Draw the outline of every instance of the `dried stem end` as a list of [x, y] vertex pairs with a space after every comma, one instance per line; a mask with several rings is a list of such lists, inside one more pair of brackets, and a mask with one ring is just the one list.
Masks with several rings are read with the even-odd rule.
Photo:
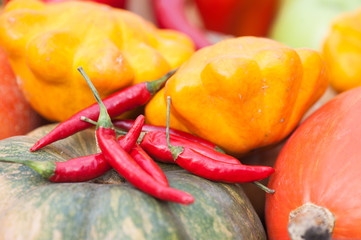
[[288, 232], [291, 239], [294, 240], [310, 240], [314, 239], [323, 240], [327, 240], [331, 239], [332, 234], [335, 223], [335, 218], [333, 214], [326, 208], [318, 206], [312, 203], [307, 203], [292, 211], [289, 216]]

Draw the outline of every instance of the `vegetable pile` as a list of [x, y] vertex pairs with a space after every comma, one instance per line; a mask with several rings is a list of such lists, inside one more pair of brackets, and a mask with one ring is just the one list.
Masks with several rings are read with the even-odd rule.
[[[170, 189], [164, 174], [147, 154], [148, 153], [160, 161], [167, 163], [175, 163], [192, 173], [210, 180], [229, 183], [240, 183], [257, 181], [269, 177], [273, 172], [273, 168], [266, 166], [244, 166], [237, 159], [218, 151], [204, 139], [201, 143], [194, 142], [181, 135], [170, 137], [169, 131], [152, 131], [144, 132], [139, 140], [144, 122], [144, 116], [140, 115], [134, 122], [125, 136], [117, 141], [114, 127], [110, 116], [115, 117], [127, 110], [146, 102], [144, 98], [135, 105], [136, 100], [148, 95], [147, 101], [151, 97], [150, 92], [160, 88], [165, 79], [169, 79], [167, 75], [157, 81], [139, 83], [104, 100], [108, 105], [104, 104], [94, 86], [80, 66], [79, 70], [92, 90], [98, 103], [91, 106], [79, 112], [68, 120], [60, 124], [48, 134], [39, 140], [29, 151], [35, 151], [53, 142], [69, 136], [88, 127], [93, 123], [97, 126], [96, 134], [98, 143], [102, 153], [69, 160], [63, 163], [46, 162], [41, 164], [31, 161], [23, 161], [0, 159], [0, 161], [16, 162], [24, 164], [32, 168], [51, 181], [56, 182], [72, 182], [87, 181], [102, 175], [113, 168], [122, 176], [136, 187], [160, 199], [186, 204], [190, 204], [194, 201], [193, 197], [185, 193]], [[137, 94], [132, 89], [141, 87]], [[132, 91], [132, 96], [126, 95], [126, 91]], [[149, 90], [145, 85], [154, 86]], [[205, 142], [207, 146], [200, 144]], [[128, 109], [123, 108], [128, 105]]]
[[208, 0], [152, 0], [138, 4], [147, 14], [138, 14], [135, 0], [7, 0], [0, 8], [0, 82], [4, 99], [0, 113], [0, 205], [0, 239], [259, 239], [361, 239], [361, 232], [357, 224], [361, 221], [359, 163], [360, 108], [361, 10], [345, 12], [361, 5], [361, 1], [277, 0], [230, 0], [224, 1]]

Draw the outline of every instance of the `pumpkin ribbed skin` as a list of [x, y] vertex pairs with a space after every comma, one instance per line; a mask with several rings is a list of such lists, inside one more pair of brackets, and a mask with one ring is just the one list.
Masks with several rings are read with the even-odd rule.
[[[240, 186], [213, 182], [197, 177], [174, 165], [161, 164], [171, 186], [190, 193], [195, 197], [195, 203], [188, 206], [158, 200], [138, 190], [124, 180], [112, 170], [104, 176], [91, 182], [77, 183], [52, 183], [44, 179], [30, 168], [18, 164], [0, 163], [0, 239], [156, 239], [266, 239], [263, 227], [255, 212]], [[11, 157], [41, 161], [45, 160], [64, 161], [68, 159], [89, 154], [96, 152], [96, 146], [93, 130], [84, 131], [66, 139], [54, 143], [36, 152], [29, 152], [29, 148], [42, 136], [52, 129], [55, 125], [41, 127], [26, 136], [17, 136], [0, 141], [0, 157]]]

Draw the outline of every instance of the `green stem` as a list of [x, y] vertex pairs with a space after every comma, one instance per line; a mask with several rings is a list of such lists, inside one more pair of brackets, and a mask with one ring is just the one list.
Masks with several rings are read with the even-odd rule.
[[276, 193], [275, 192], [275, 190], [273, 189], [271, 189], [267, 187], [261, 183], [257, 181], [253, 182], [251, 182], [261, 189], [267, 193], [272, 194]]
[[147, 86], [146, 84], [148, 90], [152, 95], [156, 93], [165, 83], [176, 71], [178, 69], [176, 69], [169, 71], [169, 72], [160, 78], [156, 80], [149, 82], [147, 82]]
[[173, 157], [174, 161], [179, 157], [177, 156], [183, 152], [183, 147], [179, 146], [172, 146], [170, 143], [169, 124], [170, 126], [170, 107], [171, 97], [169, 96], [167, 96], [167, 113], [166, 130], [166, 136], [168, 148], [169, 148]]
[[[97, 122], [91, 119], [84, 116], [81, 116], [81, 120], [87, 122], [96, 126], [97, 124]], [[118, 134], [123, 135], [127, 134], [127, 131], [125, 131], [115, 128], [115, 132]]]
[[79, 67], [78, 70], [86, 81], [92, 91], [93, 94], [98, 104], [99, 104], [100, 110], [97, 125], [96, 123], [97, 128], [101, 126], [101, 127], [106, 128], [114, 128], [110, 117], [105, 106], [100, 97], [99, 94], [87, 75], [86, 74], [82, 67]]
[[27, 166], [31, 168], [37, 172], [43, 177], [47, 179], [48, 179], [54, 175], [55, 173], [56, 166], [55, 162], [49, 161], [45, 161], [41, 162], [29, 160], [16, 159], [6, 158], [2, 158], [1, 157], [0, 162], [15, 163], [21, 164]]

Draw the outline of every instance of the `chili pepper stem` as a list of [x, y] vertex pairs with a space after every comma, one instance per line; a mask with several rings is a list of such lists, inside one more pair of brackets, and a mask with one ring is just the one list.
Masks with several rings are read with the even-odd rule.
[[275, 190], [273, 189], [271, 189], [261, 183], [257, 181], [253, 182], [252, 183], [254, 184], [262, 190], [266, 192], [266, 193], [273, 194], [275, 193]]
[[95, 98], [98, 104], [99, 104], [100, 110], [98, 121], [96, 125], [96, 128], [100, 128], [98, 127], [101, 126], [105, 128], [109, 128], [114, 129], [111, 119], [104, 104], [101, 99], [96, 89], [85, 72], [82, 67], [78, 67], [78, 70], [86, 81], [92, 91]]
[[170, 149], [172, 156], [175, 162], [178, 157], [180, 153], [181, 154], [183, 152], [183, 148], [179, 146], [172, 146], [170, 143], [169, 125], [170, 111], [170, 107], [171, 97], [169, 96], [167, 96], [167, 115], [166, 132], [167, 144], [169, 149]]
[[15, 159], [7, 158], [1, 158], [0, 161], [1, 162], [16, 163], [21, 164], [27, 166], [31, 168], [37, 172], [43, 177], [47, 179], [54, 175], [56, 167], [56, 166], [55, 162], [49, 161], [40, 162], [28, 160]]
[[156, 80], [149, 82], [148, 81], [147, 87], [148, 91], [152, 93], [153, 94], [157, 92], [165, 83], [177, 70], [178, 69], [176, 69], [169, 71], [169, 72], [160, 78]]
[[[96, 126], [97, 124], [97, 122], [84, 116], [81, 116], [81, 120], [87, 122]], [[127, 134], [127, 131], [123, 131], [118, 129], [114, 129], [117, 134], [119, 134], [123, 135]]]

